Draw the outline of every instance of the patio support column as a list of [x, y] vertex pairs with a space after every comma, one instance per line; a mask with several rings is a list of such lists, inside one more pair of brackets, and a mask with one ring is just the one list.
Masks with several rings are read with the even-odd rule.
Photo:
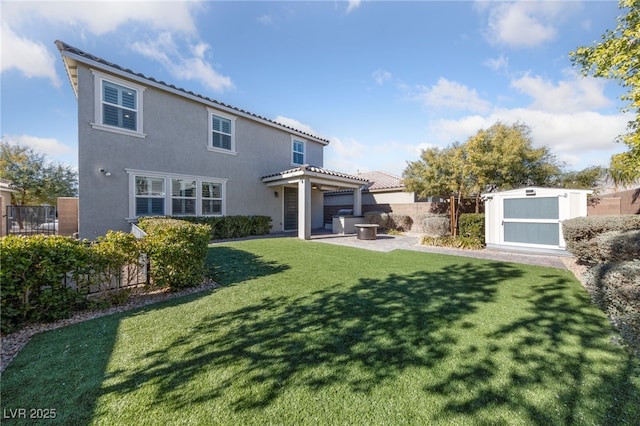
[[354, 199], [353, 212], [354, 216], [361, 216], [362, 214], [362, 189], [363, 188], [359, 187], [356, 189], [354, 189]]
[[303, 177], [298, 184], [298, 235], [299, 239], [308, 240], [311, 238], [311, 182], [309, 177]]

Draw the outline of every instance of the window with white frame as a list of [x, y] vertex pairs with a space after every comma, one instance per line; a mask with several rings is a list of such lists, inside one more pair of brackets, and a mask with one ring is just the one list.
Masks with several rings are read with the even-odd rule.
[[143, 137], [142, 128], [142, 96], [144, 87], [94, 71], [95, 81], [96, 109], [95, 122], [92, 127], [107, 130]]
[[305, 141], [298, 139], [292, 138], [292, 163], [299, 165], [305, 164]]
[[196, 180], [190, 179], [185, 179], [173, 178], [171, 181], [172, 192], [171, 197], [172, 215], [182, 216], [183, 215], [196, 215], [197, 191], [197, 184]]
[[222, 184], [220, 183], [202, 181], [202, 208], [201, 213], [203, 216], [212, 215], [222, 215]]
[[135, 217], [146, 216], [161, 216], [165, 214], [165, 179], [160, 177], [153, 177], [138, 175], [134, 175], [135, 187]]
[[160, 173], [126, 169], [130, 177], [130, 218], [146, 216], [192, 216], [196, 215], [209, 216], [221, 216], [225, 214], [225, 195], [226, 179], [207, 177], [172, 175]]
[[209, 116], [209, 135], [208, 148], [215, 151], [235, 154], [235, 117], [223, 114], [215, 110], [208, 108]]

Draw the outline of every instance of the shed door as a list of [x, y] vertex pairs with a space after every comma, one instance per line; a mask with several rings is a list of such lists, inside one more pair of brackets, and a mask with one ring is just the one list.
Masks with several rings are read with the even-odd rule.
[[558, 197], [538, 197], [536, 198], [505, 198], [503, 206], [503, 242], [552, 246], [558, 247], [560, 243], [559, 201]]

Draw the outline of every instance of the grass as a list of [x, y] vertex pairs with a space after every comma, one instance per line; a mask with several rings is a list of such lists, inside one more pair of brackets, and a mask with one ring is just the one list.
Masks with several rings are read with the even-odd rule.
[[[56, 408], [57, 424], [223, 424], [412, 424], [493, 425], [636, 424], [640, 414], [640, 361], [618, 345], [604, 314], [592, 305], [586, 292], [568, 271], [407, 251], [381, 253], [293, 239], [265, 239], [212, 245], [209, 258], [215, 278], [225, 286], [219, 289], [37, 335], [8, 367], [2, 377], [2, 405], [4, 416], [18, 408]], [[21, 423], [4, 417], [3, 424]]]

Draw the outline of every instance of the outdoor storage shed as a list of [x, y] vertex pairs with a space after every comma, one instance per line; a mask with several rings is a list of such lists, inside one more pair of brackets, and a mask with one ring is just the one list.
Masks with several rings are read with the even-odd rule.
[[566, 247], [562, 232], [562, 221], [572, 218], [587, 215], [587, 195], [593, 191], [555, 188], [526, 187], [518, 189], [500, 192], [482, 194], [485, 201], [485, 239], [488, 248], [550, 252], [564, 252]]

